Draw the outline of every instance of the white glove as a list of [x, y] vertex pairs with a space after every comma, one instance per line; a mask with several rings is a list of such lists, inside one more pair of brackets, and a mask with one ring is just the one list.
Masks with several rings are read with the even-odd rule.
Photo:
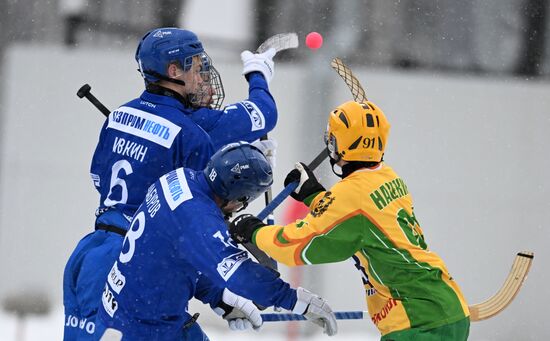
[[310, 321], [322, 327], [323, 327], [325, 335], [334, 336], [337, 332], [337, 324], [335, 316], [327, 302], [322, 298], [316, 295], [303, 288], [299, 287], [297, 289], [297, 301], [292, 311], [293, 313], [302, 314]]
[[262, 73], [264, 77], [268, 84], [269, 84], [273, 77], [274, 71], [274, 65], [273, 58], [277, 51], [273, 48], [271, 48], [264, 52], [265, 53], [254, 54], [248, 50], [241, 53], [241, 59], [243, 63], [243, 70], [242, 74], [245, 75], [251, 72], [257, 71]]
[[214, 309], [214, 311], [228, 321], [229, 328], [232, 330], [245, 330], [251, 328], [258, 330], [262, 325], [263, 321], [259, 311], [252, 301], [237, 295], [227, 289], [224, 289], [222, 297], [222, 301], [225, 305], [222, 304], [218, 307]]
[[271, 166], [272, 169], [274, 169], [276, 165], [276, 149], [278, 146], [276, 140], [272, 139], [269, 139], [265, 140], [258, 140], [251, 143], [251, 145], [252, 145], [259, 149], [264, 155], [268, 161]]
[[100, 341], [118, 341], [122, 340], [123, 335], [122, 332], [112, 328], [107, 328], [102, 336], [101, 335]]

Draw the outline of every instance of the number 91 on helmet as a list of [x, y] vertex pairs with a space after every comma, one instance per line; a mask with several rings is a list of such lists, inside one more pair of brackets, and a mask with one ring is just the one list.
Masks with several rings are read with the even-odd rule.
[[350, 101], [340, 105], [329, 114], [327, 129], [325, 136], [325, 140], [330, 158], [336, 162], [343, 160], [350, 162], [354, 161], [365, 162], [381, 162], [386, 146], [390, 128], [390, 125], [386, 117], [380, 108], [370, 101], [359, 103], [354, 101]]

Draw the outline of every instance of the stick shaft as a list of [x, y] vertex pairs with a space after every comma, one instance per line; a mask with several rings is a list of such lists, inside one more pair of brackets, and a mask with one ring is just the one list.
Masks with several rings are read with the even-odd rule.
[[[265, 313], [261, 315], [264, 322], [294, 321], [300, 321], [307, 320], [304, 315], [288, 313]], [[367, 311], [342, 311], [338, 312], [334, 312], [335, 316], [337, 320], [351, 320], [368, 318], [369, 316]]]
[[298, 184], [298, 182], [293, 182], [288, 185], [275, 197], [273, 199], [257, 216], [262, 221], [278, 207], [290, 194], [293, 191], [297, 188]]
[[[265, 203], [266, 207], [272, 202], [272, 191], [271, 186], [264, 194]], [[263, 221], [266, 217], [267, 219], [267, 224], [269, 225], [273, 225], [274, 223], [274, 217], [272, 214], [268, 214], [265, 218], [261, 218]], [[263, 141], [264, 141], [268, 139], [268, 135], [266, 134], [259, 139]], [[275, 261], [273, 261], [273, 265], [276, 267], [277, 266]], [[245, 246], [248, 250], [248, 246], [245, 245]]]
[[[278, 34], [272, 36], [265, 40], [257, 49], [256, 53], [262, 53], [266, 51], [271, 48], [274, 48], [277, 53], [284, 50], [296, 48], [298, 47], [299, 43], [297, 34], [295, 32], [286, 33]], [[270, 187], [264, 194], [265, 200], [265, 206], [269, 205], [272, 200], [272, 191]], [[268, 217], [268, 224], [271, 225], [275, 223], [273, 217], [268, 214], [267, 216], [261, 219], [262, 220]], [[262, 136], [260, 140], [265, 140], [269, 139], [267, 134]]]
[[86, 97], [105, 117], [108, 117], [110, 113], [110, 110], [103, 105], [91, 92], [91, 86], [88, 84], [84, 84], [77, 92], [77, 96], [80, 98]]
[[110, 110], [103, 105], [95, 96], [90, 93], [89, 93], [84, 96], [96, 107], [96, 108], [100, 110], [102, 114], [106, 117], [108, 117], [110, 113]]
[[[258, 219], [263, 220], [281, 204], [290, 194], [292, 192], [297, 188], [299, 182], [294, 182], [287, 185], [278, 195], [274, 197], [272, 201], [257, 215]], [[323, 149], [308, 166], [309, 169], [314, 170], [328, 157], [328, 153]]]
[[[266, 51], [270, 48], [275, 48], [276, 53], [288, 49], [297, 48], [299, 44], [297, 34], [295, 33], [284, 33], [275, 35], [269, 38], [260, 45], [257, 50], [257, 53], [262, 53]], [[259, 263], [272, 269], [277, 271], [278, 266], [277, 262], [262, 251], [258, 247], [251, 243], [242, 244], [256, 259]], [[270, 187], [264, 194], [266, 208], [272, 203], [272, 191]], [[273, 208], [263, 217], [260, 220], [267, 218], [267, 224], [272, 225], [275, 223], [274, 218], [272, 214]], [[262, 136], [260, 140], [268, 140], [268, 134]], [[284, 198], [280, 201], [284, 200]]]

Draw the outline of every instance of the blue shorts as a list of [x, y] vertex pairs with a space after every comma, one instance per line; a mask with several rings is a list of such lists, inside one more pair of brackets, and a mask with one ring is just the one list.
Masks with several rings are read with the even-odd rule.
[[81, 340], [94, 340], [100, 337], [94, 336], [96, 329], [95, 321], [98, 309], [101, 302], [101, 296], [108, 274], [121, 250], [123, 237], [119, 234], [102, 230], [98, 230], [87, 235], [80, 241], [68, 260], [64, 271], [63, 286], [63, 300], [65, 312], [64, 341]]

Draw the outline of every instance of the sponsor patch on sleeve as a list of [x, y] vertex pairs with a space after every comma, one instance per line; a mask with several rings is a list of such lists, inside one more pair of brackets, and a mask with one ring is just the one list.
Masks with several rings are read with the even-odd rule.
[[217, 266], [217, 270], [221, 277], [227, 282], [233, 274], [246, 259], [248, 259], [248, 253], [245, 251], [241, 251], [231, 255], [223, 259]]
[[165, 199], [172, 211], [176, 209], [182, 203], [193, 198], [193, 196], [189, 188], [184, 172], [183, 168], [179, 168], [173, 171], [172, 171], [160, 178], [160, 182], [162, 187]]
[[91, 177], [92, 180], [95, 187], [100, 187], [100, 176], [96, 174], [92, 173], [90, 173]]
[[248, 101], [243, 101], [239, 103], [244, 107], [248, 114], [251, 121], [251, 131], [255, 131], [260, 130], [265, 128], [265, 119], [264, 115], [261, 110], [257, 107], [255, 103]]
[[125, 285], [125, 276], [119, 271], [116, 260], [108, 276], [108, 282], [112, 289], [118, 294], [120, 294], [120, 292], [123, 288]]
[[102, 295], [102, 300], [103, 306], [105, 310], [109, 315], [109, 316], [113, 317], [118, 308], [118, 302], [115, 300], [114, 295], [109, 288], [108, 284], [106, 282], [105, 284], [104, 291]]

